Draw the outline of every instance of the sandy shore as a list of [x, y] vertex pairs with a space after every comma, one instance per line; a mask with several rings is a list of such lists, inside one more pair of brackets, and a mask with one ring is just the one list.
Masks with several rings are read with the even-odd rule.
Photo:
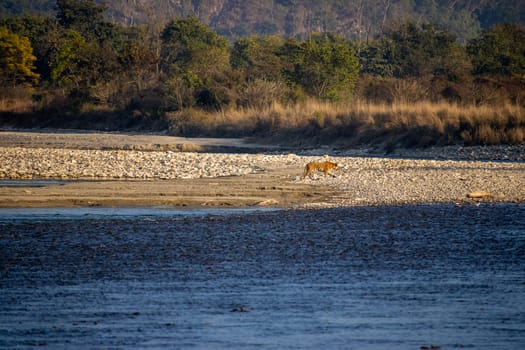
[[[405, 150], [386, 156], [363, 150], [336, 152], [327, 149], [292, 152], [246, 143], [241, 140], [185, 139], [154, 135], [129, 135], [97, 133], [11, 132], [0, 132], [0, 207], [148, 206], [205, 207], [280, 206], [290, 208], [304, 208], [415, 203], [473, 203], [481, 201], [514, 202], [525, 203], [525, 163], [523, 159], [523, 147], [443, 148], [423, 151]], [[306, 162], [331, 159], [340, 166], [331, 176], [325, 178], [320, 172], [304, 180], [301, 175]], [[23, 182], [36, 179], [50, 182]]]

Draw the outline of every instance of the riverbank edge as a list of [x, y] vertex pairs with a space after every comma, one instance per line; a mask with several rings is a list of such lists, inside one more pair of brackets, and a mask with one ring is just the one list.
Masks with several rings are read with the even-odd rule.
[[[462, 148], [442, 148], [431, 150], [409, 150], [403, 154], [377, 156], [366, 150], [350, 150], [345, 153], [322, 148], [305, 152], [290, 153], [274, 151], [267, 153], [236, 153], [225, 154], [165, 149], [141, 149], [153, 145], [162, 147], [182, 140], [162, 135], [135, 135], [106, 133], [0, 132], [0, 147], [12, 156], [8, 159], [0, 160], [1, 180], [29, 181], [27, 186], [0, 186], [0, 208], [48, 207], [121, 207], [160, 206], [178, 208], [235, 208], [254, 207], [311, 208], [447, 203], [456, 204], [476, 204], [482, 202], [525, 203], [525, 162], [518, 159], [523, 159], [523, 148], [508, 148], [501, 146], [466, 149]], [[67, 162], [76, 163], [81, 155], [85, 161], [106, 167], [111, 161], [119, 175], [78, 178], [66, 169]], [[304, 179], [302, 175], [305, 162], [330, 159], [339, 162], [339, 167], [334, 176], [325, 177], [320, 174]], [[184, 139], [180, 144], [257, 149], [257, 146], [238, 139]], [[156, 168], [160, 175], [135, 174], [130, 177], [127, 173], [131, 164], [148, 165]], [[40, 177], [32, 169], [47, 162], [48, 169], [55, 169], [51, 176]], [[63, 182], [36, 187], [31, 184], [32, 180], [54, 180]], [[459, 151], [470, 154], [473, 160], [453, 160]], [[17, 176], [20, 165], [25, 167], [24, 175], [18, 178], [7, 175], [12, 173]], [[227, 176], [219, 176], [217, 170], [227, 169]], [[507, 160], [510, 150], [513, 160]], [[477, 158], [492, 159], [497, 161], [481, 160]], [[208, 173], [202, 174], [204, 167]]]

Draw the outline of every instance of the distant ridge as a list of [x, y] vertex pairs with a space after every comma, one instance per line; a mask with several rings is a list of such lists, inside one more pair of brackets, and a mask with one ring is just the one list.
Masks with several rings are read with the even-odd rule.
[[[525, 1], [505, 0], [482, 0], [478, 1], [460, 0], [424, 0], [414, 1], [392, 0], [208, 0], [181, 0], [177, 1], [163, 0], [68, 0], [72, 1], [93, 1], [107, 5], [106, 16], [113, 21], [129, 26], [147, 24], [164, 25], [169, 19], [192, 16], [197, 17], [218, 33], [233, 39], [254, 34], [276, 34], [282, 36], [303, 38], [314, 32], [332, 31], [357, 40], [366, 40], [371, 38], [391, 23], [397, 21], [409, 20], [419, 23], [433, 23], [457, 36], [460, 41], [465, 41], [474, 37], [483, 29], [488, 29], [493, 23], [504, 22], [518, 23], [525, 26]], [[41, 14], [53, 16], [57, 0], [0, 0], [0, 17], [25, 14]]]

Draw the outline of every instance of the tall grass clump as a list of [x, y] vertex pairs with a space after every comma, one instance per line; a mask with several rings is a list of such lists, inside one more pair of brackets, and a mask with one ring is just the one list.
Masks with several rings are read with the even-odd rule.
[[353, 122], [344, 125], [351, 128], [357, 118], [360, 122], [360, 132], [355, 133], [355, 138], [350, 142], [355, 144], [370, 143], [381, 143], [391, 147], [399, 146], [408, 147], [425, 147], [434, 145], [463, 144], [469, 145], [480, 144], [484, 145], [497, 144], [518, 144], [524, 142], [525, 120], [522, 107], [514, 105], [492, 106], [464, 106], [456, 104], [442, 102], [438, 103], [424, 102], [411, 103], [373, 104], [365, 103], [358, 103], [347, 111], [345, 120]]
[[357, 99], [351, 103], [335, 103], [310, 99], [298, 104], [286, 105], [275, 102], [264, 106], [239, 107], [215, 112], [207, 112], [191, 109], [174, 113], [169, 115], [171, 133], [189, 136], [203, 135], [221, 137], [243, 136], [264, 139], [269, 141], [300, 145], [308, 145], [331, 144], [343, 146], [378, 145], [388, 148], [403, 147], [426, 147], [436, 145], [460, 144], [469, 145], [516, 144], [525, 143], [525, 119], [524, 108], [517, 105], [483, 106], [465, 105], [443, 102], [414, 102], [374, 103]]
[[32, 89], [22, 86], [15, 87], [0, 87], [0, 113], [5, 112], [22, 113], [31, 112], [36, 106], [35, 102], [32, 97]]

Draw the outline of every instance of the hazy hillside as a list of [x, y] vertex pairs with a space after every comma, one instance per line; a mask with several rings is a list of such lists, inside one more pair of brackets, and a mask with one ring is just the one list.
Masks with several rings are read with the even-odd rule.
[[[480, 29], [487, 28], [498, 22], [509, 22], [525, 24], [525, 0], [414, 0], [231, 0], [95, 0], [107, 5], [106, 17], [124, 25], [151, 24], [162, 27], [168, 20], [179, 17], [196, 16], [218, 33], [234, 39], [252, 34], [273, 34], [303, 37], [313, 32], [328, 31], [339, 33], [352, 38], [365, 40], [371, 37], [392, 21], [411, 20], [417, 23], [431, 22], [453, 33], [462, 41], [475, 37]], [[55, 0], [0, 0], [0, 16], [25, 13], [54, 14]]]

